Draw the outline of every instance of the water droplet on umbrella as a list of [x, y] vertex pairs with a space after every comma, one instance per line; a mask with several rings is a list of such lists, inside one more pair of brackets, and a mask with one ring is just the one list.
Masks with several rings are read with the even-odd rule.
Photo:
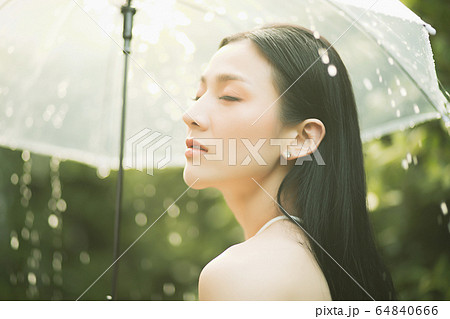
[[112, 296], [110, 295], [106, 295], [106, 299], [108, 300], [112, 300]]
[[14, 114], [14, 110], [12, 106], [10, 105], [8, 105], [5, 110], [5, 113], [6, 117], [10, 118]]
[[246, 12], [242, 11], [240, 12], [239, 12], [237, 16], [238, 16], [238, 19], [243, 20], [247, 20], [248, 18], [248, 16]]
[[337, 72], [337, 68], [332, 64], [331, 63], [328, 67], [328, 74], [332, 77], [336, 76]]
[[322, 63], [327, 64], [331, 61], [330, 60], [328, 54], [328, 53], [325, 48], [319, 48], [318, 51], [320, 58], [321, 56]]
[[367, 90], [369, 90], [369, 91], [373, 89], [373, 86], [371, 82], [368, 78], [364, 78], [363, 81], [363, 83]]
[[209, 22], [213, 20], [215, 15], [213, 12], [207, 12], [204, 16], [204, 18], [203, 16], [204, 21]]
[[448, 208], [446, 202], [442, 201], [440, 205], [440, 206], [442, 213], [444, 216], [448, 214]]
[[264, 23], [264, 20], [260, 17], [255, 17], [253, 21], [254, 21], [254, 23], [259, 25]]
[[215, 10], [217, 14], [222, 15], [224, 15], [226, 12], [226, 8], [224, 7], [217, 7]]
[[107, 178], [110, 174], [110, 168], [105, 166], [99, 166], [97, 169], [96, 173], [98, 178], [103, 179]]
[[317, 30], [313, 32], [313, 35], [316, 39], [320, 39], [320, 34]]

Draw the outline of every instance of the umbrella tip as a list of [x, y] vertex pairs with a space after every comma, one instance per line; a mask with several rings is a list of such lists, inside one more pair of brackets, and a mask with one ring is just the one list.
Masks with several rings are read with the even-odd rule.
[[436, 29], [431, 26], [430, 24], [426, 23], [423, 24], [423, 25], [426, 29], [429, 34], [434, 36], [436, 33]]

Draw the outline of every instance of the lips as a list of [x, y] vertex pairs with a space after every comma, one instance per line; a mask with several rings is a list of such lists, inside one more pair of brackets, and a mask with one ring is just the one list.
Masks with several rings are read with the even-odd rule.
[[208, 148], [193, 138], [190, 138], [186, 139], [186, 145], [188, 148], [197, 149], [204, 150], [202, 151], [208, 152]]

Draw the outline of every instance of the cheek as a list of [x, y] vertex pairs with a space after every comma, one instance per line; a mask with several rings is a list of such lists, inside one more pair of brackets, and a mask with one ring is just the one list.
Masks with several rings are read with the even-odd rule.
[[[223, 151], [224, 159], [235, 158], [238, 166], [245, 160], [248, 155], [252, 160], [244, 167], [259, 165], [253, 153], [259, 154], [265, 163], [269, 166], [273, 165], [274, 161], [279, 160], [280, 146], [270, 144], [271, 139], [278, 137], [278, 123], [275, 114], [269, 110], [258, 119], [262, 112], [235, 112], [230, 120], [223, 117], [214, 125], [215, 129], [214, 136], [223, 138]], [[246, 139], [253, 147], [249, 146], [249, 148], [244, 144], [243, 139]], [[235, 139], [235, 144], [229, 141]], [[257, 119], [254, 125], [251, 124]]]

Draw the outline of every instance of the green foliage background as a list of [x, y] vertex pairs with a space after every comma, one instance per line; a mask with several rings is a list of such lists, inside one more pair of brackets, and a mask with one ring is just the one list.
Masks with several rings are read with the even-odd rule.
[[[60, 162], [51, 158], [32, 154], [30, 159], [19, 150], [0, 149], [0, 300], [75, 300], [112, 264], [113, 224], [115, 190], [117, 173], [113, 172], [104, 179], [95, 169], [70, 161]], [[401, 300], [450, 300], [450, 222], [444, 206], [450, 206], [450, 159], [449, 136], [440, 121], [435, 121], [364, 144], [369, 194], [370, 214], [376, 234], [377, 243], [386, 263], [390, 269]], [[243, 240], [243, 233], [219, 192], [213, 189], [189, 190], [173, 206], [169, 207], [186, 189], [182, 176], [182, 169], [164, 169], [150, 176], [138, 171], [126, 171], [124, 189], [121, 247], [122, 251], [135, 241], [151, 224], [155, 223], [127, 252], [120, 260], [119, 300], [197, 300], [197, 276], [208, 262], [231, 245]], [[450, 88], [450, 32], [448, 24], [450, 5], [446, 0], [423, 1], [405, 0], [405, 4], [437, 29], [437, 35], [431, 39], [436, 61], [438, 75], [445, 87]], [[105, 300], [111, 289], [111, 270], [109, 270], [83, 295], [82, 300]], [[49, 215], [55, 215], [59, 223], [50, 227]]]

